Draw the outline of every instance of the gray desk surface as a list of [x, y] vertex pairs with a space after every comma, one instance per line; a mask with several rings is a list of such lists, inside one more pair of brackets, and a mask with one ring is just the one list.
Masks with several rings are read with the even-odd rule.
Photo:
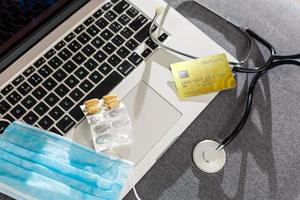
[[[210, 175], [200, 172], [192, 162], [192, 149], [199, 141], [209, 138], [221, 140], [233, 129], [240, 117], [244, 105], [245, 89], [252, 77], [238, 74], [238, 89], [221, 92], [188, 128], [143, 178], [137, 185], [137, 190], [143, 200], [162, 199], [182, 200], [187, 199], [281, 199], [300, 199], [300, 95], [300, 68], [286, 65], [273, 70], [263, 77], [256, 87], [253, 110], [250, 118], [240, 135], [226, 150], [227, 154], [227, 162], [224, 169], [218, 174]], [[246, 25], [265, 38], [275, 46], [280, 54], [284, 54], [300, 52], [300, 41], [299, 37], [300, 25], [300, 4], [293, 0], [222, 0], [197, 0], [202, 4], [209, 7], [226, 17], [230, 17], [241, 24]], [[216, 17], [192, 1], [178, 0], [167, 0], [169, 4], [189, 19], [199, 28], [232, 54], [238, 58], [243, 56], [243, 39], [229, 27]], [[263, 49], [257, 49], [248, 65], [263, 63], [266, 53]], [[136, 199], [132, 192], [126, 196], [126, 200]], [[10, 199], [0, 195], [0, 199]]]
[[[300, 68], [286, 65], [269, 72], [262, 79], [256, 87], [253, 110], [250, 118], [240, 135], [226, 150], [227, 154], [227, 162], [223, 171], [217, 174], [211, 175], [203, 173], [197, 169], [192, 161], [192, 149], [199, 141], [209, 138], [220, 140], [232, 130], [240, 118], [243, 109], [247, 84], [252, 77], [238, 74], [238, 89], [221, 92], [206, 109], [188, 128], [156, 164], [143, 178], [137, 185], [137, 189], [142, 199], [164, 199], [168, 200], [201, 199], [205, 200], [216, 199], [276, 199], [280, 200], [291, 199], [300, 199], [300, 82]], [[214, 10], [223, 16], [232, 18], [240, 24], [247, 26], [272, 43], [279, 53], [283, 54], [294, 53], [300, 53], [300, 4], [293, 0], [222, 0], [196, 0], [200, 3]], [[238, 34], [216, 17], [192, 1], [184, 0], [167, 0], [170, 5], [175, 8], [224, 48], [237, 58], [241, 58], [244, 42]], [[248, 65], [263, 63], [264, 59], [267, 54], [263, 49], [257, 49]], [[131, 192], [125, 200], [135, 199]]]

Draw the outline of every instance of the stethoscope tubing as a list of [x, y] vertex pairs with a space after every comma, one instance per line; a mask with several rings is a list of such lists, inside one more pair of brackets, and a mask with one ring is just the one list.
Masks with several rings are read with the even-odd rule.
[[[247, 92], [247, 98], [245, 108], [241, 119], [231, 134], [226, 137], [220, 144], [217, 148], [217, 150], [221, 150], [234, 140], [238, 135], [241, 131], [248, 119], [251, 112], [252, 105], [253, 101], [254, 91], [256, 84], [261, 77], [270, 70], [281, 65], [288, 64], [300, 66], [300, 62], [292, 59], [300, 59], [300, 54], [286, 55], [278, 55], [274, 47], [268, 42], [253, 31], [248, 28], [244, 28], [236, 25], [232, 22], [216, 14], [218, 16], [233, 26], [246, 36], [248, 43], [249, 47], [249, 51], [246, 57], [242, 61], [238, 62], [234, 62], [230, 61], [229, 63], [232, 67], [232, 72], [245, 73], [256, 73], [251, 82]], [[269, 57], [265, 64], [261, 66], [252, 68], [246, 68], [241, 65], [248, 61], [251, 55], [252, 49], [252, 44], [253, 40], [258, 41], [268, 49], [270, 53]], [[156, 21], [159, 15], [156, 13], [152, 21], [149, 31], [150, 38], [156, 43], [157, 43], [159, 47], [172, 52], [186, 57], [192, 59], [197, 59], [198, 57], [189, 54], [163, 44], [154, 36], [152, 31]]]

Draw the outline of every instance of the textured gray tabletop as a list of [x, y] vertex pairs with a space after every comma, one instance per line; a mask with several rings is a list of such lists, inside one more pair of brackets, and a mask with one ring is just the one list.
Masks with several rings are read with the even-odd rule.
[[[300, 81], [300, 68], [286, 65], [273, 70], [266, 74], [256, 86], [254, 104], [250, 118], [238, 138], [226, 148], [227, 160], [225, 167], [221, 172], [211, 175], [203, 173], [197, 169], [192, 161], [192, 150], [199, 141], [206, 139], [216, 139], [220, 141], [232, 130], [238, 121], [243, 110], [245, 95], [245, 89], [252, 77], [238, 74], [238, 89], [221, 92], [213, 101], [198, 117], [142, 179], [137, 185], [137, 190], [142, 200], [170, 200], [201, 199], [205, 200], [216, 199], [276, 199], [281, 200], [300, 199]], [[233, 18], [236, 22], [247, 26], [272, 43], [279, 53], [283, 54], [294, 53], [300, 53], [300, 3], [294, 0], [198, 0], [198, 2], [214, 10], [223, 16]], [[169, 4], [175, 8], [224, 48], [237, 58], [243, 57], [244, 43], [242, 37], [229, 26], [193, 1], [175, 0], [168, 0]], [[249, 66], [262, 64], [267, 54], [265, 50], [256, 48], [249, 64]], [[135, 199], [132, 192], [126, 196], [125, 200]], [[1, 195], [0, 199], [9, 199]]]
[[[240, 118], [243, 109], [245, 97], [245, 89], [252, 77], [238, 74], [238, 89], [221, 92], [213, 101], [198, 117], [136, 186], [137, 190], [143, 200], [150, 199], [171, 200], [198, 199], [204, 200], [217, 199], [276, 199], [281, 200], [300, 199], [300, 78], [300, 67], [284, 65], [271, 71], [262, 78], [255, 88], [255, 96], [253, 108], [250, 118], [238, 138], [226, 148], [227, 160], [225, 167], [221, 172], [211, 175], [203, 173], [197, 169], [192, 160], [192, 151], [195, 145], [200, 141], [208, 138], [220, 140], [234, 128]], [[282, 54], [295, 53], [300, 53], [300, 4], [293, 0], [206, 0], [196, 0], [201, 4], [217, 12], [222, 16], [229, 17], [240, 24], [249, 27], [274, 45], [278, 52]], [[200, 29], [233, 55], [238, 58], [242, 58], [244, 41], [240, 35], [218, 18], [207, 11], [193, 1], [175, 0], [168, 0], [168, 3], [191, 21]], [[265, 50], [256, 48], [249, 65], [264, 63], [264, 58], [268, 55]], [[135, 199], [132, 192], [125, 199]]]

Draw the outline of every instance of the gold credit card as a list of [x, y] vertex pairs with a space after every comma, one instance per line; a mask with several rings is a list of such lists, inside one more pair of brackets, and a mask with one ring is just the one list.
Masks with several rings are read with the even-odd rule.
[[225, 54], [219, 54], [197, 59], [185, 61], [173, 64], [171, 64], [171, 68], [178, 94], [179, 98], [185, 98], [215, 91], [219, 91], [236, 87], [236, 81], [232, 72]]

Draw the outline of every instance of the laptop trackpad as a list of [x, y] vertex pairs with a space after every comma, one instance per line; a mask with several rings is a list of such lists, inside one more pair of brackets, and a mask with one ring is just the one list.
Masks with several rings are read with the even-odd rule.
[[126, 105], [132, 120], [133, 130], [134, 137], [135, 141], [132, 145], [125, 146], [114, 149], [114, 152], [123, 158], [131, 161], [137, 164], [151, 149], [168, 131], [176, 122], [181, 116], [181, 113], [177, 110], [164, 99], [156, 92], [146, 83], [142, 81], [130, 92], [122, 100]]

